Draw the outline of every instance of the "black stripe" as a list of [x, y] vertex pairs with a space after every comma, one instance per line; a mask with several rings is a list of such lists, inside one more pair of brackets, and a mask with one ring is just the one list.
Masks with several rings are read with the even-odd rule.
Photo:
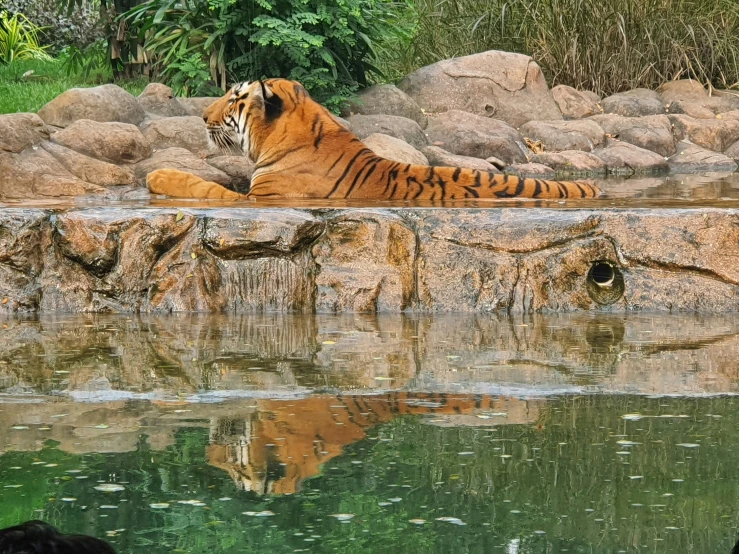
[[567, 188], [564, 184], [560, 182], [556, 182], [559, 191], [562, 198], [568, 198], [568, 193]]
[[537, 198], [541, 194], [542, 190], [541, 182], [537, 179], [534, 179], [535, 187], [533, 198]]
[[519, 178], [518, 183], [516, 187], [515, 193], [515, 196], [521, 196], [524, 190], [524, 179], [520, 177]]
[[345, 152], [341, 154], [336, 161], [332, 164], [327, 173], [330, 173], [334, 168], [343, 158], [346, 153], [347, 152]]
[[464, 189], [475, 198], [479, 198], [479, 192], [476, 190], [471, 186], [463, 186]]
[[323, 127], [324, 125], [322, 121], [321, 121], [319, 125], [319, 126], [316, 138], [314, 141], [314, 148], [318, 148], [324, 137]]
[[575, 186], [577, 186], [577, 187], [580, 192], [582, 197], [586, 197], [587, 195], [587, 193], [578, 182], [574, 182]]
[[287, 150], [280, 153], [274, 158], [264, 162], [264, 163], [259, 165], [258, 168], [261, 169], [268, 166], [272, 165], [280, 161], [286, 156], [291, 153], [301, 150], [304, 146], [300, 145], [293, 148]]
[[316, 128], [320, 122], [321, 118], [320, 114], [316, 114], [313, 121], [311, 128], [311, 132], [314, 133], [316, 132]]
[[433, 180], [436, 175], [436, 172], [435, 168], [430, 166], [429, 168], [428, 166], [428, 176], [424, 181], [424, 183], [430, 186], [433, 186]]
[[454, 172], [452, 176], [452, 180], [456, 183], [461, 173], [461, 168], [457, 167]]
[[367, 148], [363, 148], [350, 160], [341, 176], [339, 178], [335, 183], [331, 191], [329, 192], [328, 197], [330, 197], [334, 194], [353, 166], [359, 157], [367, 153], [372, 153], [372, 151]]
[[[481, 185], [481, 173], [479, 170], [475, 170], [475, 176], [474, 187], [478, 189]], [[478, 196], [479, 198], [479, 195], [475, 195]]]
[[348, 198], [354, 189], [358, 182], [360, 177], [365, 169], [370, 168], [365, 174], [362, 183], [364, 183], [369, 176], [373, 173], [376, 166], [380, 158], [375, 158], [369, 162], [363, 167], [359, 170], [348, 190], [345, 195], [346, 198]]

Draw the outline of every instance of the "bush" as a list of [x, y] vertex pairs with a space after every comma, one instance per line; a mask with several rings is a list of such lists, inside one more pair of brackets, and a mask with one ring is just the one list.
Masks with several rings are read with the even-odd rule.
[[42, 46], [38, 38], [39, 28], [21, 14], [17, 13], [11, 16], [8, 12], [0, 11], [0, 62], [9, 65], [20, 60], [47, 60], [51, 58], [46, 52], [46, 46]]
[[414, 38], [406, 48], [387, 60], [388, 65], [406, 70], [444, 59], [494, 49], [530, 54], [541, 65], [551, 85], [562, 84], [608, 94], [638, 87], [654, 88], [667, 80], [690, 77], [715, 87], [726, 88], [739, 84], [739, 2], [731, 0], [456, 0], [413, 0], [417, 26]]
[[181, 90], [197, 93], [210, 84], [225, 88], [230, 82], [280, 76], [301, 81], [315, 98], [335, 109], [353, 92], [368, 83], [368, 74], [379, 71], [373, 64], [375, 57], [373, 46], [385, 37], [394, 34], [400, 12], [397, 8], [400, 4], [386, 0], [258, 0], [251, 1], [220, 0], [151, 0], [127, 12], [128, 23], [138, 28], [145, 43], [145, 49], [155, 55], [166, 81]]

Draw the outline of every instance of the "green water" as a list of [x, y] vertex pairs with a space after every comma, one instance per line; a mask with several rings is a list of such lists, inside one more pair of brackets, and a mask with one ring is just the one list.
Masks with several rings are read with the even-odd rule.
[[[356, 340], [342, 350], [342, 337], [357, 334], [336, 319], [317, 324], [309, 334], [316, 349], [303, 353], [290, 378], [273, 368], [286, 382], [253, 388], [253, 380], [245, 380], [248, 394], [194, 400], [189, 390], [154, 399], [129, 393], [153, 388], [132, 378], [108, 381], [105, 395], [79, 401], [71, 392], [96, 386], [113, 364], [121, 375], [121, 358], [152, 341], [188, 342], [191, 326], [178, 322], [179, 335], [165, 340], [161, 327], [133, 333], [131, 343], [118, 337], [111, 352], [101, 347], [101, 329], [112, 329], [110, 321], [95, 324], [95, 356], [75, 356], [76, 362], [60, 363], [63, 350], [85, 350], [81, 339], [51, 352], [60, 328], [79, 323], [14, 322], [16, 347], [0, 351], [0, 527], [39, 517], [65, 530], [106, 538], [120, 553], [363, 552], [507, 553], [729, 553], [739, 530], [739, 397], [733, 396], [739, 357], [734, 357], [732, 321], [721, 320], [720, 339], [688, 343], [678, 329], [717, 329], [717, 322], [660, 319], [653, 323], [655, 329], [673, 328], [657, 349], [633, 348], [645, 328], [631, 320], [618, 320], [623, 332], [615, 338], [601, 319], [589, 355], [578, 345], [577, 355], [596, 366], [586, 381], [612, 391], [550, 392], [551, 387], [583, 383], [584, 361], [577, 372], [562, 365], [562, 352], [577, 344], [582, 321], [570, 321], [568, 338], [557, 348], [548, 333], [542, 334], [556, 356], [557, 379], [546, 373], [541, 354], [537, 354], [538, 377], [506, 373], [508, 392], [465, 392], [459, 389], [500, 386], [500, 365], [511, 365], [510, 351], [501, 362], [492, 362], [486, 340], [445, 356], [451, 365], [433, 367], [434, 354], [415, 356], [416, 375], [397, 388], [377, 389], [359, 386], [355, 368], [335, 369], [356, 351]], [[175, 361], [154, 370], [136, 357], [140, 372], [170, 383], [178, 374]], [[458, 358], [468, 356], [467, 369], [479, 363], [478, 353], [496, 368], [495, 383], [483, 373], [465, 374]], [[192, 342], [185, 366], [208, 349], [218, 356], [211, 339]], [[566, 319], [529, 321], [532, 335], [546, 327], [567, 328]], [[297, 358], [293, 332], [290, 357], [272, 347], [260, 359]], [[624, 353], [604, 370], [597, 355], [616, 349]], [[251, 374], [258, 355], [251, 353], [239, 372]], [[308, 376], [322, 386], [306, 391], [299, 376]], [[613, 390], [622, 381], [642, 392], [630, 394]], [[516, 351], [541, 352], [533, 338]], [[329, 371], [319, 353], [329, 349], [334, 363]], [[228, 370], [222, 368], [214, 373], [230, 384]], [[336, 373], [353, 375], [343, 388]], [[416, 325], [407, 331], [409, 339], [420, 336]], [[286, 329], [273, 320], [272, 324], [284, 338]], [[378, 333], [378, 341], [387, 347], [388, 337]], [[87, 370], [84, 383], [73, 378]], [[448, 321], [446, 337], [455, 337]], [[650, 366], [649, 379], [639, 371]], [[400, 360], [392, 348], [388, 359]]]

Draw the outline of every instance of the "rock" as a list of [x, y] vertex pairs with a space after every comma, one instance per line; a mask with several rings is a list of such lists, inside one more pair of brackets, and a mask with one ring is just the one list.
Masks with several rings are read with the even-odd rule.
[[552, 179], [556, 177], [556, 173], [554, 169], [546, 165], [538, 163], [525, 163], [523, 164], [515, 164], [505, 167], [504, 173], [515, 175], [524, 178], [535, 178]]
[[601, 126], [605, 133], [611, 137], [657, 153], [666, 157], [675, 153], [675, 141], [672, 130], [672, 125], [668, 116], [662, 115], [649, 116], [637, 118], [633, 117], [625, 117], [614, 114], [603, 114], [589, 118]]
[[716, 115], [712, 110], [699, 103], [680, 100], [676, 100], [667, 105], [667, 109], [668, 113], [677, 114], [683, 114], [698, 119], [715, 119]]
[[496, 172], [497, 168], [488, 161], [470, 157], [453, 154], [437, 146], [427, 146], [421, 151], [428, 160], [429, 165], [433, 166], [452, 167], [458, 167], [482, 170], [483, 171]]
[[545, 79], [539, 66], [529, 56], [498, 51], [490, 51], [441, 61], [417, 70], [406, 77], [398, 86], [416, 101], [420, 107], [428, 113], [445, 112], [451, 110], [460, 110], [505, 121], [516, 128], [530, 120], [552, 120], [561, 118], [561, 114], [550, 93]]
[[485, 161], [491, 164], [496, 168], [500, 170], [501, 170], [506, 166], [505, 162], [494, 156], [490, 156], [485, 159]]
[[224, 172], [210, 165], [204, 160], [196, 156], [184, 148], [173, 147], [155, 152], [151, 157], [136, 164], [134, 169], [137, 179], [144, 184], [147, 175], [157, 169], [176, 169], [189, 172], [196, 175], [205, 180], [215, 182], [225, 186], [231, 186], [232, 178]]
[[367, 137], [363, 140], [364, 144], [374, 152], [381, 157], [402, 163], [421, 165], [429, 165], [425, 156], [419, 151], [400, 139], [391, 136], [378, 133], [374, 133]]
[[347, 120], [353, 132], [360, 140], [362, 140], [374, 133], [378, 133], [390, 136], [403, 140], [415, 148], [420, 150], [430, 143], [420, 126], [413, 120], [403, 117], [391, 115], [352, 115]]
[[605, 144], [605, 134], [602, 128], [595, 122], [591, 120], [578, 120], [576, 121], [531, 121], [520, 127], [519, 131], [523, 137], [536, 141], [541, 141], [545, 150], [555, 152], [569, 150], [578, 150], [589, 152]]
[[736, 161], [739, 161], [739, 141], [737, 141], [728, 148], [724, 153], [726, 156]]
[[597, 150], [594, 152], [606, 165], [608, 173], [619, 175], [626, 175], [652, 173], [667, 171], [668, 165], [664, 157], [650, 151], [622, 141], [611, 141], [605, 148]]
[[[602, 97], [598, 94], [592, 91], [586, 91], [579, 91], [578, 92], [591, 100], [596, 104], [600, 104]], [[599, 105], [599, 112], [602, 112], [602, 109]]]
[[41, 144], [42, 148], [48, 152], [63, 166], [72, 174], [82, 180], [93, 184], [103, 186], [136, 185], [137, 181], [135, 175], [131, 169], [92, 158], [61, 145], [46, 141]]
[[207, 129], [202, 117], [188, 116], [181, 117], [168, 117], [154, 120], [142, 127], [142, 133], [154, 151], [173, 147], [184, 148], [199, 156], [205, 157], [211, 150], [208, 140]]
[[671, 103], [677, 101], [685, 101], [689, 102], [708, 98], [708, 94], [704, 87], [700, 82], [690, 79], [684, 79], [667, 82], [658, 87], [656, 92], [661, 96], [665, 103]]
[[399, 312], [411, 307], [415, 288], [414, 273], [416, 238], [413, 232], [398, 215], [380, 210], [344, 210], [337, 216], [328, 219], [325, 233], [311, 251], [319, 269], [315, 279], [317, 312]]
[[606, 173], [605, 163], [599, 158], [593, 154], [580, 151], [562, 151], [564, 152], [552, 153], [545, 152], [531, 156], [531, 162], [545, 165], [554, 169], [558, 175], [577, 176], [598, 175]]
[[116, 85], [107, 84], [91, 88], [72, 88], [63, 93], [45, 105], [39, 110], [38, 114], [47, 124], [62, 127], [66, 127], [75, 121], [83, 119], [101, 122], [119, 122], [137, 125], [145, 119], [145, 112], [134, 96]]
[[182, 97], [177, 99], [178, 103], [185, 109], [186, 113], [185, 115], [197, 116], [202, 118], [206, 109], [216, 101], [220, 99], [220, 97]]
[[483, 159], [493, 156], [499, 158], [508, 164], [513, 163], [525, 162], [528, 150], [519, 132], [505, 122], [457, 110], [450, 110], [443, 113], [429, 117], [429, 123], [426, 132], [429, 138], [435, 145], [440, 146], [446, 150], [455, 154]]
[[592, 96], [585, 92], [581, 92], [571, 87], [564, 85], [559, 85], [551, 88], [551, 93], [554, 100], [565, 119], [580, 119], [602, 113], [602, 108], [598, 105], [599, 100], [594, 100]]
[[225, 173], [231, 178], [230, 188], [242, 194], [247, 193], [250, 187], [251, 178], [254, 171], [254, 163], [245, 156], [229, 155], [224, 156], [217, 156], [208, 158], [207, 163]]
[[658, 93], [654, 91], [639, 88], [623, 93], [616, 94], [606, 98], [601, 101], [601, 105], [605, 113], [612, 113], [627, 117], [637, 117], [650, 115], [665, 114], [665, 103]]
[[9, 152], [18, 153], [31, 146], [38, 144], [49, 137], [49, 132], [44, 122], [36, 114], [28, 113], [16, 113], [0, 115], [0, 152]]
[[677, 146], [677, 152], [668, 161], [670, 170], [677, 173], [714, 172], [732, 172], [737, 170], [737, 163], [731, 158], [726, 155], [705, 149], [693, 144], [685, 142], [680, 142]]
[[0, 152], [0, 200], [22, 200], [48, 198], [72, 197], [104, 191], [102, 187], [83, 181], [72, 174], [50, 154], [38, 146], [29, 148], [18, 154]]
[[415, 100], [394, 85], [386, 84], [372, 86], [361, 91], [356, 98], [349, 101], [347, 106], [342, 113], [345, 117], [356, 114], [367, 115], [394, 115], [414, 120], [423, 129], [427, 124], [427, 118]]
[[[173, 117], [189, 115], [188, 111], [175, 97], [171, 88], [161, 83], [149, 83], [144, 90], [138, 97], [138, 101], [142, 108], [148, 113], [158, 115], [164, 117]], [[202, 118], [202, 114], [197, 116]]]
[[150, 156], [152, 151], [148, 142], [137, 127], [133, 124], [109, 122], [98, 122], [81, 118], [64, 129], [55, 133], [51, 137], [51, 141], [92, 157], [105, 160], [114, 163], [135, 163]]
[[686, 115], [668, 115], [673, 125], [673, 133], [678, 141], [687, 140], [699, 146], [715, 152], [722, 152], [739, 139], [739, 120], [731, 118], [726, 118], [709, 120], [705, 119], [696, 119]]

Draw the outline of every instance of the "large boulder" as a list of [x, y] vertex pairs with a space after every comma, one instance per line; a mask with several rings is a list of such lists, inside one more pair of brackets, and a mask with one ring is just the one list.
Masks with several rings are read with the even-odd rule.
[[518, 176], [524, 178], [554, 179], [556, 176], [556, 171], [547, 165], [536, 163], [524, 163], [522, 164], [515, 164], [505, 167], [505, 173]]
[[677, 114], [683, 114], [698, 119], [716, 119], [716, 114], [710, 108], [705, 106], [704, 103], [681, 100], [675, 100], [668, 104], [667, 107], [668, 113]]
[[667, 82], [658, 87], [656, 91], [666, 103], [670, 103], [674, 101], [700, 101], [708, 97], [708, 93], [700, 82], [690, 79], [683, 79]]
[[423, 154], [404, 141], [395, 137], [379, 133], [375, 133], [365, 138], [364, 144], [376, 154], [384, 158], [405, 164], [428, 165], [428, 161]]
[[531, 121], [520, 127], [519, 131], [523, 137], [536, 141], [540, 141], [547, 151], [579, 150], [589, 152], [605, 144], [605, 134], [602, 128], [595, 122], [591, 120], [576, 120], [574, 121]]
[[450, 110], [443, 113], [429, 117], [429, 123], [426, 132], [428, 136], [435, 145], [455, 154], [483, 159], [493, 156], [502, 160], [507, 164], [525, 162], [528, 150], [520, 133], [508, 124], [502, 121], [457, 110]]
[[116, 85], [107, 84], [91, 88], [72, 88], [63, 93], [45, 105], [39, 110], [38, 114], [47, 124], [59, 127], [65, 127], [78, 120], [84, 119], [102, 122], [119, 122], [137, 125], [145, 119], [145, 112], [134, 96]]
[[672, 125], [669, 118], [664, 115], [647, 116], [638, 118], [621, 116], [614, 114], [602, 114], [589, 118], [595, 122], [611, 137], [657, 153], [666, 157], [675, 153], [675, 141], [672, 130]]
[[345, 117], [356, 114], [367, 115], [394, 115], [414, 120], [424, 129], [427, 124], [427, 118], [415, 100], [394, 85], [386, 84], [372, 86], [360, 92], [355, 99], [350, 100], [342, 113]]
[[185, 109], [186, 113], [185, 115], [197, 116], [202, 118], [206, 109], [216, 101], [219, 100], [219, 97], [184, 97], [177, 99], [179, 104]]
[[703, 148], [717, 152], [722, 152], [739, 139], [739, 119], [727, 117], [719, 119], [698, 119], [685, 115], [668, 115], [673, 127], [673, 133], [678, 141], [687, 140]]
[[84, 181], [78, 178], [70, 172], [49, 153], [44, 148], [28, 148], [19, 154], [13, 153], [0, 152], [0, 200], [21, 200], [47, 198], [72, 197], [90, 193], [103, 192], [103, 188]]
[[737, 164], [735, 160], [724, 154], [709, 150], [688, 142], [680, 142], [677, 147], [677, 151], [668, 161], [670, 170], [676, 173], [717, 172], [733, 172], [737, 170]]
[[437, 146], [427, 146], [421, 151], [427, 159], [429, 165], [440, 167], [457, 167], [481, 170], [491, 172], [498, 172], [498, 168], [488, 161], [472, 157], [453, 154]]
[[405, 141], [416, 149], [420, 149], [428, 145], [429, 141], [423, 130], [416, 121], [404, 117], [392, 115], [354, 115], [346, 118], [354, 134], [362, 140], [374, 133], [378, 133], [391, 136]]
[[559, 85], [551, 88], [551, 93], [554, 100], [565, 119], [579, 119], [602, 113], [602, 109], [599, 104], [589, 93], [579, 91], [571, 87], [564, 85]]
[[102, 186], [136, 185], [137, 181], [131, 168], [95, 159], [53, 142], [45, 141], [40, 146], [49, 153], [65, 168], [72, 174], [78, 178], [89, 183]]
[[606, 166], [604, 162], [594, 154], [580, 151], [565, 151], [554, 153], [547, 152], [531, 155], [531, 162], [551, 167], [558, 175], [565, 176], [577, 176], [600, 175], [606, 173]]
[[561, 119], [561, 113], [551, 95], [539, 65], [527, 55], [497, 51], [490, 51], [441, 61], [417, 70], [406, 77], [398, 86], [416, 101], [425, 112], [445, 112], [449, 110], [461, 110], [487, 117], [494, 117], [517, 127], [531, 120], [544, 120]]
[[650, 115], [665, 114], [665, 104], [663, 100], [657, 92], [647, 89], [638, 88], [630, 91], [613, 95], [603, 99], [601, 105], [605, 113], [613, 113], [627, 117], [637, 117]]
[[115, 163], [135, 163], [150, 156], [152, 151], [148, 142], [144, 137], [138, 127], [131, 124], [110, 122], [104, 123], [86, 119], [76, 121], [65, 128], [51, 135], [51, 141], [92, 157]]
[[228, 174], [210, 165], [206, 161], [183, 148], [173, 147], [155, 152], [151, 157], [136, 164], [134, 169], [137, 178], [141, 183], [145, 182], [146, 176], [156, 169], [177, 169], [194, 174], [205, 180], [218, 183], [225, 186], [231, 186], [232, 179]]
[[650, 151], [631, 144], [626, 142], [618, 141], [611, 141], [605, 148], [597, 150], [594, 152], [606, 165], [608, 173], [619, 175], [627, 175], [651, 173], [655, 173], [667, 171], [668, 165], [664, 157]]
[[148, 113], [158, 115], [164, 117], [172, 117], [189, 115], [187, 110], [175, 97], [171, 88], [161, 83], [150, 83], [138, 97], [138, 101], [142, 108]]
[[0, 152], [11, 152], [18, 153], [31, 146], [38, 144], [49, 137], [49, 132], [45, 124], [38, 115], [31, 113], [17, 113], [11, 114], [0, 115]]
[[159, 150], [174, 147], [184, 148], [199, 156], [206, 156], [211, 150], [208, 140], [207, 129], [202, 117], [190, 116], [170, 117], [152, 120], [142, 127], [142, 134], [154, 150]]
[[247, 157], [243, 155], [223, 155], [208, 158], [207, 163], [212, 166], [228, 175], [231, 179], [230, 187], [237, 192], [244, 194], [247, 193], [250, 187], [251, 178], [254, 172], [255, 167], [253, 162]]

